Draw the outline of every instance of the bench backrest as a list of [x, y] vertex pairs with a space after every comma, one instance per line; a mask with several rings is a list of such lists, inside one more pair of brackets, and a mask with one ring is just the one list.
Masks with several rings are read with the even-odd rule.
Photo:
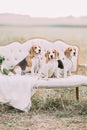
[[[0, 46], [0, 55], [4, 56], [5, 57], [5, 61], [3, 63], [3, 67], [8, 68], [6, 69], [11, 69], [18, 63], [22, 60], [28, 55], [30, 47], [33, 45], [31, 44], [39, 44], [41, 46], [42, 52], [43, 54], [43, 51], [48, 50], [46, 49], [54, 48], [58, 50], [60, 54], [60, 58], [62, 57], [66, 48], [70, 46], [73, 47], [70, 45], [69, 45], [66, 43], [62, 41], [58, 41], [60, 40], [53, 42], [52, 42], [42, 39], [31, 39], [33, 40], [28, 40], [28, 41], [22, 44], [18, 42], [14, 42], [7, 45], [4, 45]], [[77, 69], [78, 52], [78, 48], [77, 46], [72, 46], [75, 47], [76, 49], [76, 53], [77, 51], [75, 58], [74, 56], [72, 60], [73, 62], [73, 66], [72, 71], [76, 71]]]

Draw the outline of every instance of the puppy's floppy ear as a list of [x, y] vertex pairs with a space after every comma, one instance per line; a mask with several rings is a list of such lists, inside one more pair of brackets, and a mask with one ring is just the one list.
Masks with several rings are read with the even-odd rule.
[[67, 48], [64, 53], [66, 55], [64, 56], [70, 57], [70, 53], [72, 50], [72, 48]]
[[49, 51], [45, 52], [45, 56], [47, 59], [48, 55], [48, 52]]
[[58, 50], [57, 52], [56, 50], [56, 58], [58, 58], [59, 54]]
[[55, 54], [55, 58], [58, 58], [59, 54], [59, 52], [58, 51], [54, 49]]
[[49, 59], [49, 55], [47, 54], [50, 52], [46, 51], [45, 55], [46, 59], [46, 63], [48, 63]]
[[72, 48], [70, 47], [68, 48], [71, 53], [72, 49]]
[[34, 56], [34, 50], [33, 45], [30, 49], [30, 51], [29, 51], [31, 56]]

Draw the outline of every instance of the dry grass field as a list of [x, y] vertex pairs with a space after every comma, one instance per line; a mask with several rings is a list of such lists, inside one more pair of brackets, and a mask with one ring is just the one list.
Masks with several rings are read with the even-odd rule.
[[[20, 111], [9, 106], [5, 105], [0, 105], [0, 130], [87, 130], [87, 88], [85, 87], [80, 87], [80, 101], [78, 102], [76, 101], [75, 96], [75, 88], [70, 89], [66, 89], [48, 90], [43, 89], [43, 92], [42, 90], [38, 90], [36, 94], [32, 97], [32, 105], [31, 109], [28, 114]], [[78, 46], [80, 50], [79, 53], [79, 63], [87, 63], [87, 28], [81, 28], [75, 27], [77, 28], [63, 27], [48, 27], [18, 26], [10, 26], [4, 25], [6, 26], [0, 26], [0, 43], [1, 45], [6, 44], [8, 44], [14, 41], [19, 41], [22, 43], [28, 40], [28, 39], [37, 38], [44, 38], [51, 41], [54, 41], [59, 39], [64, 41], [69, 44]], [[83, 74], [83, 69], [81, 69], [79, 73]]]

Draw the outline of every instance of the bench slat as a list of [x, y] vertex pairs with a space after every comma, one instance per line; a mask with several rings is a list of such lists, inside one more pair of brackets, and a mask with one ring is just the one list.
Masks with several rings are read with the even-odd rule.
[[73, 76], [69, 76], [68, 78], [58, 78], [60, 79], [53, 78], [49, 78], [47, 81], [45, 80], [40, 79], [42, 80], [38, 80], [37, 84], [38, 88], [44, 88], [48, 89], [53, 88], [66, 88], [70, 87], [68, 88], [73, 87], [87, 86], [87, 76], [75, 75], [71, 75]]

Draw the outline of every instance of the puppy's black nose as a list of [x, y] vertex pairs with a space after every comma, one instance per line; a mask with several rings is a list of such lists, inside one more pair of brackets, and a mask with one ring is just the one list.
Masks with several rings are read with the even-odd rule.
[[76, 54], [76, 52], [73, 52], [74, 57]]
[[50, 55], [51, 59], [53, 59], [53, 55]]
[[41, 51], [41, 49], [39, 49], [39, 54]]

